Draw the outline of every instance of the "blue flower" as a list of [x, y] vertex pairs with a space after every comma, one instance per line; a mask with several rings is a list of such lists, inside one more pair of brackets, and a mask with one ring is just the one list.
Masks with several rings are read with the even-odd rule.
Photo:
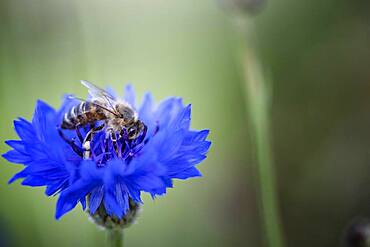
[[[205, 159], [211, 142], [206, 140], [209, 130], [196, 131], [190, 129], [191, 115], [191, 105], [185, 106], [180, 98], [171, 97], [156, 105], [150, 93], [146, 94], [140, 107], [136, 106], [134, 90], [130, 85], [125, 88], [125, 100], [137, 111], [139, 119], [147, 126], [146, 131], [133, 140], [124, 136], [113, 142], [112, 138], [103, 131], [96, 134], [91, 141], [91, 158], [84, 160], [79, 150], [83, 150], [83, 144], [74, 130], [61, 130], [60, 127], [64, 114], [72, 107], [80, 102], [66, 96], [60, 109], [56, 110], [39, 100], [31, 122], [21, 118], [13, 123], [20, 140], [10, 140], [5, 143], [14, 148], [2, 156], [12, 163], [24, 164], [25, 168], [10, 179], [9, 184], [18, 179], [23, 179], [22, 185], [33, 186], [46, 186], [46, 196], [59, 194], [55, 215], [57, 219], [71, 210], [80, 202], [84, 210], [88, 201], [89, 214], [94, 215], [102, 208], [105, 214], [118, 221], [128, 215], [133, 205], [142, 205], [141, 192], [147, 192], [153, 197], [165, 194], [167, 189], [173, 187], [173, 179], [185, 179], [202, 175], [195, 166]], [[87, 125], [80, 129], [81, 135], [86, 135], [93, 126]]]

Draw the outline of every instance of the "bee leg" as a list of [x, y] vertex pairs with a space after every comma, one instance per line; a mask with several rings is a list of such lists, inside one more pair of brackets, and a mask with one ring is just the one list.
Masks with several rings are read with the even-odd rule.
[[115, 133], [113, 132], [111, 132], [111, 138], [115, 152], [118, 154], [119, 154], [118, 151], [117, 137]]
[[76, 125], [76, 128], [75, 128], [77, 136], [78, 136], [80, 143], [83, 143], [84, 138], [82, 136], [80, 129], [81, 126], [80, 125]]
[[83, 154], [83, 159], [90, 159], [91, 157], [90, 158], [91, 150], [91, 141], [93, 138], [93, 129], [91, 129], [87, 134], [85, 138], [82, 143], [83, 151], [84, 149]]
[[135, 141], [135, 145], [137, 145], [143, 142], [146, 136], [147, 131], [147, 127], [144, 123], [143, 126], [142, 132]]
[[90, 159], [91, 157], [91, 143], [93, 139], [95, 134], [103, 129], [105, 125], [103, 123], [103, 125], [96, 127], [90, 130], [87, 134], [82, 144], [83, 148], [83, 159]]
[[58, 132], [61, 137], [65, 142], [69, 144], [75, 153], [82, 157], [83, 156], [83, 152], [79, 146], [73, 141], [75, 140], [71, 140], [66, 137], [60, 128], [58, 128]]

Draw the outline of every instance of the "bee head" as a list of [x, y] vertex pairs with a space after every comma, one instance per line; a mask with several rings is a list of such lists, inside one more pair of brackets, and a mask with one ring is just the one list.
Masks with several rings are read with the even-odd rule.
[[119, 117], [127, 121], [127, 122], [136, 121], [137, 115], [135, 111], [129, 106], [126, 104], [120, 103], [122, 104], [117, 104], [115, 107], [117, 112], [119, 113]]

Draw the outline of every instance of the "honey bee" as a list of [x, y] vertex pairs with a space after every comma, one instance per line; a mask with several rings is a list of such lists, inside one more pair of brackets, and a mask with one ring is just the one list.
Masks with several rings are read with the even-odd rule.
[[[84, 158], [88, 158], [90, 154], [90, 143], [95, 133], [104, 130], [107, 136], [114, 142], [123, 137], [127, 138], [129, 140], [133, 140], [145, 132], [147, 128], [143, 122], [138, 119], [138, 115], [131, 105], [124, 101], [117, 99], [108, 92], [89, 82], [82, 80], [81, 84], [88, 88], [88, 92], [90, 97], [87, 101], [83, 100], [77, 105], [72, 107], [69, 111], [65, 113], [63, 120], [60, 126], [63, 129], [75, 129], [80, 140], [83, 145], [84, 152], [83, 153]], [[89, 124], [93, 126], [96, 122], [103, 120], [104, 124], [91, 128], [83, 139], [79, 129], [79, 128]], [[68, 142], [76, 152], [77, 148], [69, 139]], [[62, 137], [66, 140], [63, 134]], [[62, 134], [61, 131], [58, 133]]]

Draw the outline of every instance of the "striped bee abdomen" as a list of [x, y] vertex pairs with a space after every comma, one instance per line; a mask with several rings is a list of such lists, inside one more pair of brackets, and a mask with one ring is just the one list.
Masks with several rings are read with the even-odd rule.
[[83, 125], [95, 122], [96, 121], [106, 119], [107, 117], [103, 109], [99, 107], [95, 104], [90, 102], [84, 101], [77, 105], [72, 107], [69, 111], [65, 113], [61, 126], [61, 128], [66, 129], [75, 129], [77, 125]]

